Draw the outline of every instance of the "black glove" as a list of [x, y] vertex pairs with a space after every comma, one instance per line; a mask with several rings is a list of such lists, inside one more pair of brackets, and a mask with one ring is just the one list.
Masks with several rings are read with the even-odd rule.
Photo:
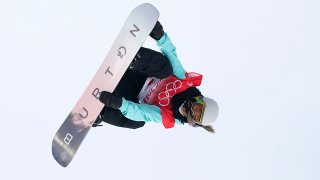
[[102, 91], [99, 98], [100, 102], [101, 102], [106, 105], [105, 106], [115, 109], [119, 109], [121, 107], [122, 103], [122, 98], [111, 93], [106, 91]]
[[160, 40], [164, 34], [163, 28], [159, 21], [157, 21], [157, 22], [150, 34], [151, 37], [156, 40]]

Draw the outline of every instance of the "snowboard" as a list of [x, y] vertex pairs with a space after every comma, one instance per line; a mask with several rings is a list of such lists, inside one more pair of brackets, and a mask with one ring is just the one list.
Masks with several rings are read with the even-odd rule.
[[113, 92], [122, 77], [141, 46], [149, 35], [157, 21], [159, 16], [158, 10], [152, 5], [147, 3], [138, 6], [132, 10], [124, 24], [110, 50], [104, 59], [102, 64], [86, 89], [65, 120], [55, 135], [52, 142], [52, 153], [54, 158], [61, 166], [66, 167], [72, 160], [81, 144], [85, 138], [91, 127], [104, 106], [99, 100], [99, 96], [101, 91]]

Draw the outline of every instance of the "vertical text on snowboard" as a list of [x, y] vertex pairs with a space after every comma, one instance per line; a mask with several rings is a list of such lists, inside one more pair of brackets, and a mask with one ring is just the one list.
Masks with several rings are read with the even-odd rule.
[[[118, 49], [117, 54], [120, 58], [121, 59], [126, 55], [127, 49], [125, 46], [120, 46]], [[89, 114], [89, 110], [87, 108], [83, 107], [81, 112], [78, 113], [79, 115], [82, 119], [83, 120], [87, 118]], [[141, 30], [140, 29], [136, 24], [133, 24], [133, 27], [134, 29], [129, 30], [129, 32], [135, 39], [137, 35], [135, 34], [137, 33]], [[72, 134], [68, 132], [65, 136], [64, 139], [64, 143], [67, 145], [69, 145], [73, 138], [73, 136]], [[92, 93], [93, 97], [98, 100], [101, 92], [100, 92], [99, 88], [95, 88]], [[112, 71], [109, 69], [111, 68], [109, 65], [108, 67], [105, 71], [105, 74], [108, 74], [112, 76], [114, 75]]]

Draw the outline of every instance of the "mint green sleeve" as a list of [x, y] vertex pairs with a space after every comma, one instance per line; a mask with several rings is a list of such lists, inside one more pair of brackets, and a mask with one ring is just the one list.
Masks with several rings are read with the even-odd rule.
[[176, 48], [171, 41], [167, 33], [164, 33], [163, 37], [158, 41], [157, 40], [157, 44], [164, 56], [166, 56], [170, 62], [172, 66], [173, 70], [173, 74], [177, 77], [184, 80], [186, 71], [183, 67], [180, 61], [177, 56], [176, 49]]
[[[133, 120], [134, 121], [138, 121], [151, 122], [162, 123], [162, 118], [160, 108], [154, 105], [142, 104], [135, 103], [131, 101], [129, 101], [124, 98], [122, 98], [122, 105], [119, 110], [120, 110], [123, 115], [129, 119]], [[179, 120], [175, 119], [176, 124], [182, 124]]]

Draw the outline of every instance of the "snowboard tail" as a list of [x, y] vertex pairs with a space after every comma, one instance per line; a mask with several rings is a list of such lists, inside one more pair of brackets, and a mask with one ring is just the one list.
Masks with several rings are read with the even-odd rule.
[[134, 57], [152, 30], [158, 19], [159, 13], [153, 5], [146, 3], [136, 7], [129, 15], [118, 35], [115, 41], [97, 72], [83, 94], [57, 132], [53, 139], [52, 146], [52, 153], [54, 158], [61, 166], [66, 167], [72, 160], [74, 156], [90, 129], [92, 125], [104, 106], [99, 100], [99, 96], [101, 91], [113, 92]]

